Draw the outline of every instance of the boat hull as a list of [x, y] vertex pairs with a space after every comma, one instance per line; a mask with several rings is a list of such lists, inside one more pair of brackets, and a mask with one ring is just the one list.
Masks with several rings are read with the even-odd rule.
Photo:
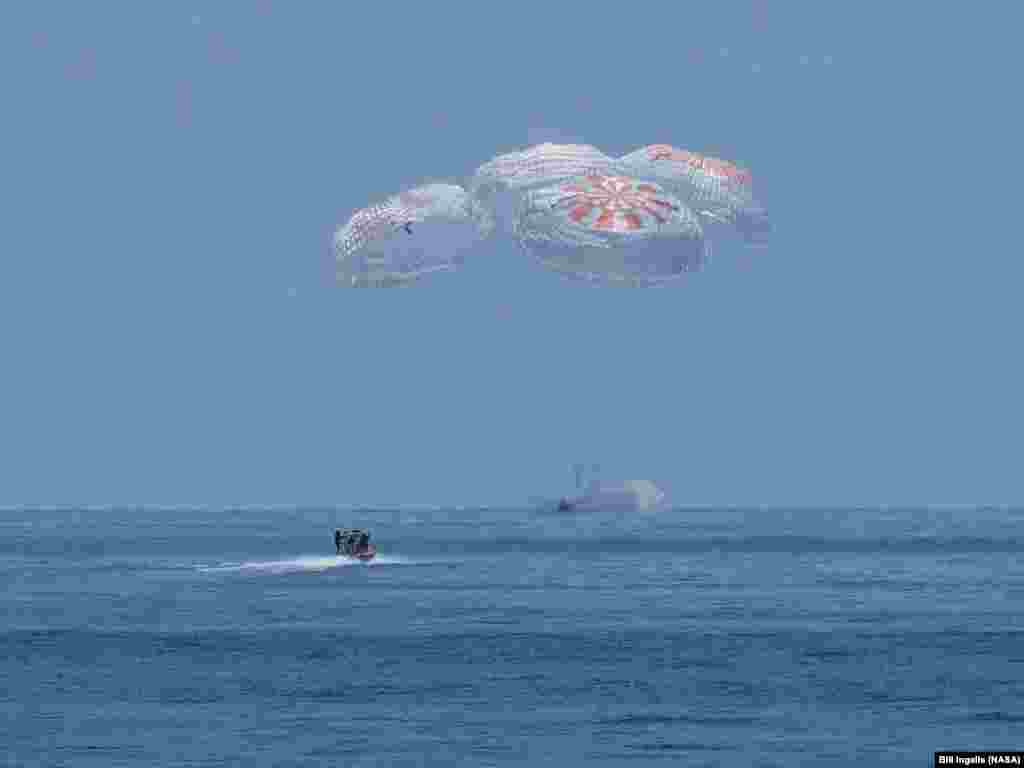
[[367, 550], [358, 553], [352, 556], [356, 559], [363, 562], [367, 562], [371, 561], [376, 557], [377, 553], [376, 546], [370, 545]]

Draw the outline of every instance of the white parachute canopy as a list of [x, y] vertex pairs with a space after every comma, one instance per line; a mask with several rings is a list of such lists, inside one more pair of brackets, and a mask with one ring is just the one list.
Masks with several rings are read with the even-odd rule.
[[701, 268], [707, 260], [709, 248], [696, 214], [680, 200], [657, 184], [621, 176], [595, 174], [576, 178], [564, 183], [529, 191], [525, 195], [514, 225], [514, 234], [526, 251], [543, 267], [573, 278], [620, 285], [639, 286], [663, 283]]
[[613, 159], [592, 145], [578, 144], [561, 144], [545, 143], [516, 152], [499, 155], [479, 167], [474, 174], [473, 189], [484, 185], [503, 186], [513, 189], [523, 189], [535, 186], [546, 186], [556, 182], [593, 172], [606, 171]]
[[612, 158], [593, 146], [584, 144], [565, 144], [543, 143], [520, 151], [499, 155], [477, 168], [468, 185], [471, 194], [499, 220], [506, 224], [511, 223], [523, 193], [529, 189], [547, 186], [579, 176], [607, 171], [613, 162]]
[[410, 189], [383, 202], [358, 210], [334, 236], [332, 245], [337, 277], [340, 285], [355, 287], [384, 287], [410, 284], [429, 274], [458, 268], [473, 249], [493, 231], [493, 218], [459, 185], [443, 183], [432, 183]]
[[753, 189], [753, 178], [750, 172], [729, 162], [663, 144], [656, 144], [640, 148], [614, 161], [613, 166], [617, 173], [659, 183], [689, 206], [705, 221], [726, 224], [738, 231], [746, 243], [761, 245], [766, 243], [771, 230], [767, 209], [756, 198]]

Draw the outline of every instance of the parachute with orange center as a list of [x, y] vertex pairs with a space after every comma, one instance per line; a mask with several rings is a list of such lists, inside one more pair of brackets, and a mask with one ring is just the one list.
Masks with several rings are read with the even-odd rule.
[[700, 269], [709, 257], [709, 246], [697, 215], [679, 199], [658, 184], [618, 175], [590, 174], [563, 183], [527, 191], [515, 221], [515, 235], [522, 246], [541, 266], [570, 278], [596, 283], [637, 287], [663, 284]]

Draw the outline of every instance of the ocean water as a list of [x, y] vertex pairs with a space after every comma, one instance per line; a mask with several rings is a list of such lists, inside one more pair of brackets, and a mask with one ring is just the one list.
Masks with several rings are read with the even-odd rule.
[[[1024, 749], [1024, 513], [1012, 510], [764, 510], [686, 509], [654, 514], [562, 516], [520, 510], [328, 511], [6, 511], [0, 518], [0, 764], [16, 766], [79, 766], [560, 765], [852, 765], [866, 758], [883, 765], [930, 765], [935, 749]], [[381, 555], [374, 564], [353, 564], [333, 557], [332, 529], [346, 525], [369, 526]]]

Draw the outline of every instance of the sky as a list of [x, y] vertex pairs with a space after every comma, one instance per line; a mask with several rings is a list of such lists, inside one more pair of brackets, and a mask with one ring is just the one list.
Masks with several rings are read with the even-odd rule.
[[[507, 505], [572, 488], [572, 462], [600, 463], [610, 477], [652, 478], [680, 505], [1023, 504], [1020, 323], [1019, 106], [1014, 106], [1013, 72], [1024, 71], [1010, 15], [896, 4], [786, 3], [770, 0], [715, 3], [291, 3], [255, 0], [243, 3], [19, 3], [6, 8], [0, 37], [3, 93], [3, 247], [0, 253], [0, 506]], [[750, 167], [775, 225], [770, 248], [753, 252], [728, 238], [715, 243], [715, 261], [680, 285], [643, 291], [586, 287], [536, 268], [510, 242], [498, 241], [458, 271], [400, 291], [343, 291], [324, 278], [329, 237], [352, 211], [424, 180], [463, 178], [492, 156], [544, 141], [587, 142], [616, 157], [650, 143], [668, 143]]]

